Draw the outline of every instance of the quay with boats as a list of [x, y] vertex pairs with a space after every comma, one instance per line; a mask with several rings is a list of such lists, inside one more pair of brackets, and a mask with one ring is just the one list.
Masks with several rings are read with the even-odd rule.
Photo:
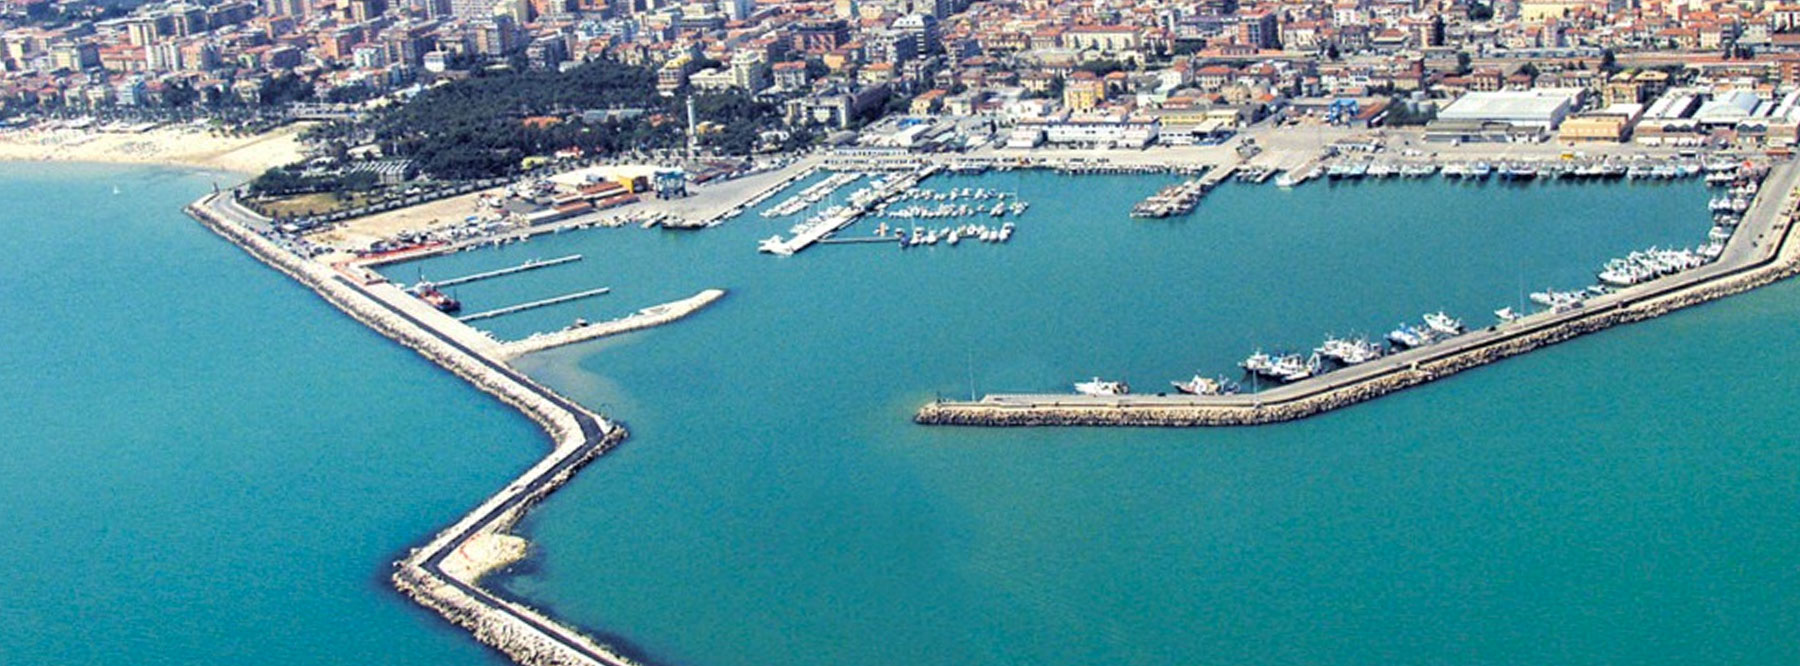
[[1188, 214], [1193, 211], [1207, 190], [1199, 179], [1193, 179], [1165, 187], [1133, 206], [1130, 216], [1140, 218], [1164, 218]]
[[[1006, 222], [994, 228], [983, 224], [967, 224], [954, 227], [944, 227], [930, 228], [914, 226], [909, 230], [897, 227], [892, 236], [893, 241], [902, 249], [920, 246], [934, 246], [942, 242], [949, 246], [956, 246], [965, 240], [978, 243], [1003, 244], [1011, 241], [1015, 228], [1013, 222]], [[887, 238], [884, 229], [877, 229], [877, 238]]]
[[[1330, 336], [1309, 354], [1278, 352], [1273, 354], [1258, 350], [1237, 364], [1251, 380], [1266, 380], [1276, 385], [1302, 381], [1316, 376], [1379, 359], [1388, 354], [1440, 344], [1467, 332], [1463, 322], [1443, 311], [1426, 313], [1413, 323], [1402, 322], [1384, 336], [1387, 347], [1367, 339]], [[1740, 221], [1737, 211], [1715, 214], [1715, 224], [1706, 244], [1694, 249], [1662, 249], [1654, 247], [1608, 261], [1596, 275], [1599, 283], [1571, 291], [1546, 290], [1530, 294], [1530, 301], [1552, 312], [1564, 312], [1584, 306], [1589, 299], [1609, 294], [1615, 290], [1697, 269], [1719, 258]], [[1715, 179], [1733, 195], [1754, 195], [1765, 172], [1747, 168], [1740, 173], [1734, 166], [1731, 179]], [[1526, 316], [1510, 306], [1494, 311], [1497, 324], [1508, 324]], [[1516, 173], [1519, 168], [1507, 166]]]
[[791, 230], [792, 236], [785, 239], [778, 235], [762, 240], [758, 246], [758, 251], [783, 256], [793, 255], [836, 232], [849, 226], [884, 203], [914, 188], [921, 182], [938, 171], [939, 166], [929, 165], [910, 172], [884, 175], [872, 179], [868, 186], [850, 194], [847, 203], [823, 211], [794, 226]]
[[[1164, 218], [1185, 215], [1193, 211], [1203, 197], [1215, 187], [1239, 173], [1239, 165], [1235, 164], [1209, 170], [1201, 176], [1164, 187], [1132, 207], [1131, 216], [1139, 218]], [[1272, 170], [1258, 169], [1257, 170], [1240, 172], [1251, 176], [1239, 179], [1247, 182], [1259, 183], [1268, 178]]]
[[837, 190], [863, 177], [861, 172], [835, 172], [819, 182], [805, 188], [762, 212], [762, 217], [768, 218], [781, 217], [801, 212], [813, 205], [823, 201]]
[[[1495, 311], [1496, 324], [1472, 330], [1448, 314], [1437, 312], [1395, 329], [1391, 348], [1378, 354], [1367, 346], [1333, 337], [1310, 354], [1254, 354], [1242, 364], [1252, 377], [1274, 379], [1275, 388], [1240, 394], [991, 394], [974, 401], [937, 401], [921, 407], [914, 420], [922, 424], [1012, 426], [1053, 425], [1213, 426], [1271, 423], [1306, 417], [1442, 378], [1473, 367], [1624, 323], [1635, 322], [1800, 274], [1800, 247], [1788, 235], [1795, 208], [1796, 164], [1784, 162], [1760, 174], [1746, 173], [1736, 188], [1767, 175], [1745, 215], [1732, 226], [1744, 229], [1705, 254], [1700, 250], [1644, 250], [1607, 264], [1601, 272], [1617, 269], [1614, 278], [1631, 284], [1612, 287], [1602, 284], [1572, 292], [1539, 292], [1532, 300], [1546, 309], [1525, 315], [1508, 306]], [[1343, 349], [1368, 350], [1347, 355], [1358, 362], [1344, 363]], [[1339, 354], [1339, 360], [1327, 363], [1326, 347]]]

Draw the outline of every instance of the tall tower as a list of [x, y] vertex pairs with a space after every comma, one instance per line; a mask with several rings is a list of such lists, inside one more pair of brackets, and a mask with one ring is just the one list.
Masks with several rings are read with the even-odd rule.
[[697, 145], [696, 118], [696, 113], [692, 93], [686, 99], [687, 127], [687, 157], [690, 162], [694, 159]]

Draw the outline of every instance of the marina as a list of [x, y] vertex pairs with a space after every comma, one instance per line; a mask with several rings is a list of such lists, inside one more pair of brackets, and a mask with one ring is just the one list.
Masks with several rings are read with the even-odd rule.
[[[467, 591], [454, 584], [433, 581], [442, 581], [444, 576], [466, 579], [481, 572], [497, 570], [513, 556], [496, 560], [485, 553], [507, 551], [510, 537], [496, 533], [477, 534], [472, 532], [460, 550], [473, 556], [474, 561], [464, 562], [467, 557], [452, 553], [436, 565], [442, 574], [431, 574], [430, 578], [410, 579], [397, 582], [404, 588], [422, 595], [422, 602], [474, 631], [479, 635], [501, 626], [514, 627], [508, 633], [517, 637], [498, 639], [508, 646], [501, 648], [512, 654], [527, 654], [526, 659], [543, 659], [545, 654], [572, 651], [564, 654], [587, 655], [582, 657], [566, 656], [575, 663], [613, 663], [592, 655], [604, 654], [605, 648], [600, 646], [584, 647], [568, 647], [572, 645], [583, 645], [577, 635], [565, 625], [527, 609], [515, 608], [516, 602], [483, 590], [480, 586], [470, 585]], [[1253, 400], [1266, 400], [1278, 391], [1285, 391], [1292, 387], [1307, 385], [1328, 378], [1339, 380], [1347, 378], [1352, 373], [1379, 366], [1398, 354], [1352, 363], [1331, 358], [1335, 353], [1339, 358], [1357, 359], [1360, 354], [1356, 350], [1368, 343], [1368, 339], [1357, 336], [1342, 337], [1330, 336], [1309, 354], [1302, 353], [1301, 366], [1312, 366], [1311, 357], [1316, 353], [1318, 373], [1308, 379], [1302, 379], [1275, 389], [1253, 393], [1233, 393], [1231, 387], [1234, 382], [1224, 377], [1210, 378], [1203, 373], [1197, 373], [1189, 380], [1170, 383], [1165, 390], [1190, 395], [1181, 390], [1183, 386], [1193, 389], [1190, 399], [1201, 399], [1226, 401], [1256, 396]], [[1177, 400], [1173, 396], [1133, 393], [1123, 380], [1124, 374], [1103, 373], [1083, 383], [1090, 385], [1097, 395], [1064, 397], [1065, 405], [1085, 401], [1112, 401], [1133, 405], [1164, 400]], [[578, 247], [589, 256], [598, 256], [579, 242], [581, 237], [565, 235], [544, 241], [550, 244], [548, 254], [559, 254]], [[1071, 236], [1080, 239], [1073, 242], [1080, 246], [1091, 247], [1100, 239], [1077, 227], [1058, 229], [1052, 234], [1047, 234], [1046, 241], [1053, 240], [1052, 236], [1061, 236], [1066, 244]], [[1222, 208], [1241, 205], [1239, 198], [1244, 196], [1249, 189], [1231, 188], [1220, 191], [1218, 203]], [[1468, 338], [1482, 334], [1483, 330], [1476, 330], [1442, 343], [1430, 346], [1427, 350], [1440, 351], [1461, 343]], [[538, 330], [550, 330], [541, 324], [542, 317], [522, 314], [521, 321], [508, 328], [532, 327]], [[935, 294], [950, 293], [944, 290], [954, 287], [927, 282], [916, 287], [920, 292]], [[1046, 174], [1030, 175], [1024, 182], [1037, 185], [1021, 188], [1021, 192], [1034, 191], [1031, 187], [1043, 187], [1042, 177], [1065, 178]], [[583, 610], [571, 614], [578, 624], [597, 626], [590, 611]], [[1175, 420], [1171, 415], [1158, 413], [1147, 416], [1148, 410], [1136, 412], [1136, 417], [1142, 417], [1146, 423], [1164, 420]], [[1066, 247], [1060, 250], [1061, 244], [1038, 249], [1034, 234], [1034, 242], [1024, 248], [1049, 252], [1066, 252]], [[1121, 189], [1127, 188], [1126, 181], [1108, 181], [1099, 176], [1097, 189], [1104, 190], [1107, 182], [1112, 182]], [[1448, 311], [1475, 312], [1465, 303], [1446, 303], [1452, 306]], [[1744, 233], [1753, 237], [1760, 232], [1755, 223], [1743, 223]], [[752, 229], [736, 226], [734, 236], [740, 240]], [[1156, 242], [1157, 236], [1140, 231], [1136, 235], [1151, 243]], [[564, 331], [579, 331], [595, 325], [571, 326]], [[477, 271], [447, 271], [433, 268], [432, 273], [442, 272], [452, 274]], [[642, 234], [647, 242], [662, 242], [651, 240], [659, 235]], [[1020, 424], [1025, 420], [1038, 418], [1043, 415], [1019, 418]], [[562, 603], [558, 603], [560, 619], [564, 612]], [[530, 293], [521, 288], [509, 292], [514, 293]], [[711, 280], [718, 274], [709, 272], [706, 279]], [[1144, 229], [1159, 228], [1164, 225], [1148, 225]], [[1291, 405], [1276, 408], [1280, 410], [1291, 410]], [[883, 253], [876, 253], [870, 259], [879, 259]], [[1419, 328], [1431, 328], [1421, 320]], [[1119, 208], [1115, 207], [1113, 219], [1117, 219]], [[1339, 365], [1348, 366], [1343, 369], [1329, 370]], [[1324, 325], [1310, 330], [1328, 330]], [[1143, 187], [1141, 179], [1137, 184], [1128, 187]], [[934, 305], [942, 305], [942, 298], [938, 298]], [[805, 262], [810, 265], [830, 262]], [[630, 629], [634, 635], [642, 629]], [[1127, 239], [1135, 234], [1121, 234]], [[1116, 382], [1119, 387], [1113, 388], [1108, 386]], [[465, 622], [457, 617], [472, 618]], [[1040, 191], [1032, 196], [1042, 198]], [[1072, 385], [1063, 383], [1066, 391]], [[627, 233], [634, 238], [641, 234]], [[1083, 219], [1077, 213], [1073, 219]], [[1115, 242], [1119, 239], [1110, 239], [1106, 242]], [[652, 647], [652, 653], [661, 650]], [[481, 353], [495, 354], [492, 350]], [[1519, 323], [1528, 323], [1528, 318]], [[1124, 289], [1135, 288], [1124, 285]], [[1242, 182], [1247, 186], [1254, 183]], [[1009, 185], [1006, 190], [1015, 189]], [[415, 581], [425, 581], [421, 585]], [[1045, 252], [1032, 252], [1039, 255]], [[1134, 371], [1131, 375], [1141, 374]], [[1158, 380], [1155, 385], [1162, 385]], [[420, 321], [436, 321], [426, 319]]]
[[800, 223], [792, 229], [792, 237], [785, 239], [778, 235], [765, 239], [758, 244], [758, 251], [781, 256], [791, 256], [851, 225], [877, 207], [915, 187], [938, 170], [936, 166], [928, 166], [903, 174], [891, 174], [873, 179], [869, 186], [850, 195], [848, 203], [827, 209]]
[[851, 171], [852, 172], [837, 172], [789, 197], [762, 212], [762, 216], [766, 218], [782, 217], [799, 213], [811, 206], [824, 201], [839, 189], [862, 178], [863, 173]]

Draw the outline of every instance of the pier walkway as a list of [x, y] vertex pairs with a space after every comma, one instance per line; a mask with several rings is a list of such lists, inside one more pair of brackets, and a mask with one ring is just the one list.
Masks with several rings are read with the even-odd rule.
[[722, 289], [708, 289], [687, 298], [646, 308], [617, 319], [580, 326], [549, 333], [542, 333], [520, 340], [500, 344], [495, 353], [502, 358], [511, 358], [548, 349], [662, 325], [689, 316], [723, 297], [727, 293]]
[[1547, 311], [1371, 361], [1257, 393], [1214, 396], [1166, 395], [1091, 396], [1068, 394], [991, 394], [972, 402], [941, 401], [925, 405], [914, 418], [920, 423], [959, 425], [1241, 425], [1291, 420], [1358, 402], [1519, 353], [1619, 324], [1653, 317], [1675, 309], [1756, 287], [1800, 272], [1800, 243], [1788, 243], [1789, 224], [1795, 207], [1795, 187], [1800, 167], [1791, 161], [1774, 167], [1720, 259], [1702, 267], [1589, 299], [1582, 306], [1561, 312]]
[[466, 322], [497, 317], [582, 299], [610, 293], [610, 288], [601, 287], [528, 302], [457, 317], [458, 322]]
[[454, 286], [507, 275], [579, 261], [583, 258], [581, 254], [574, 254], [547, 260], [529, 260], [519, 265], [471, 274], [439, 281], [430, 281], [432, 285], [440, 288]]
[[881, 203], [895, 197], [916, 186], [937, 172], [942, 167], [932, 164], [894, 178], [881, 188], [860, 201], [853, 201], [841, 211], [826, 218], [813, 221], [791, 239], [775, 241], [763, 246], [761, 251], [783, 256], [791, 256], [851, 225]]

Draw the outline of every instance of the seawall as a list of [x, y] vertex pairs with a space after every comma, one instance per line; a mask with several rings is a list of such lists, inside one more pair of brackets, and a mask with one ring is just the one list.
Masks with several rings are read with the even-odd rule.
[[549, 454], [497, 493], [397, 562], [391, 581], [403, 593], [519, 663], [533, 665], [626, 666], [635, 663], [596, 641], [551, 619], [536, 610], [478, 587], [478, 578], [496, 563], [470, 562], [466, 556], [447, 564], [457, 549], [475, 539], [505, 533], [530, 508], [562, 486], [586, 464], [627, 438], [627, 429], [603, 419], [499, 362], [435, 331], [411, 315], [387, 303], [331, 268], [300, 258], [228, 217], [234, 213], [215, 207], [223, 195], [206, 196], [185, 209], [190, 216], [266, 264], [293, 278], [345, 313], [407, 347], [524, 413], [546, 431], [552, 444]]

